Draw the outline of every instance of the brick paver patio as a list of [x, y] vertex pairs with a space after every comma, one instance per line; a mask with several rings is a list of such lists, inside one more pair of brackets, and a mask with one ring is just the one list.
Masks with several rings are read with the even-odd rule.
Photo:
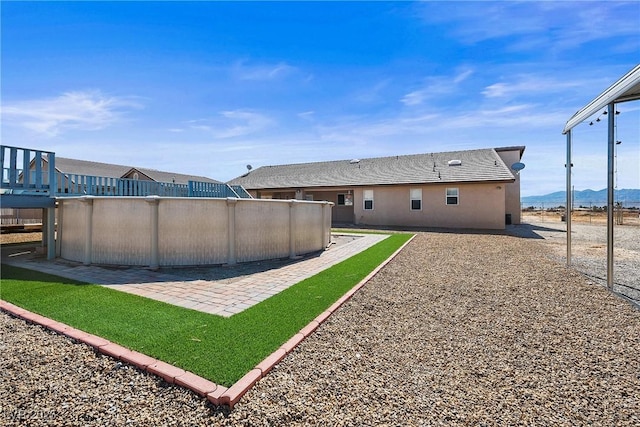
[[297, 260], [270, 261], [229, 266], [161, 269], [155, 271], [139, 267], [120, 268], [116, 267], [90, 266], [69, 263], [62, 260], [50, 261], [26, 254], [8, 257], [3, 255], [3, 262], [9, 264], [84, 282], [96, 284], [195, 310], [228, 317], [240, 312], [272, 296], [293, 285], [326, 269], [374, 245], [389, 236], [376, 234], [357, 234], [346, 233], [335, 235], [333, 240], [338, 241], [342, 238], [344, 243], [332, 245], [326, 250], [318, 254], [312, 254]]

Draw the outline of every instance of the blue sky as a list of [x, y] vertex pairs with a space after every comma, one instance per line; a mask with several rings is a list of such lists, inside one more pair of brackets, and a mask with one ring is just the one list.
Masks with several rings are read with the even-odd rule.
[[[522, 196], [543, 194], [565, 188], [565, 139], [561, 130], [572, 115], [640, 61], [640, 2], [598, 1], [568, 2], [233, 2], [1, 2], [2, 144], [54, 151], [58, 156], [130, 165], [205, 176], [224, 181], [245, 173], [247, 164], [258, 166], [520, 145], [525, 145]], [[606, 121], [574, 128], [574, 182], [576, 190], [606, 188]], [[640, 101], [618, 104], [617, 188], [640, 188]]]

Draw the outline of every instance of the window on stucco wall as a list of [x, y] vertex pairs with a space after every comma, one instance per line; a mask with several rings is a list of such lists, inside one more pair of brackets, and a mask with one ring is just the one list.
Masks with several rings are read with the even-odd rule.
[[459, 189], [457, 188], [447, 188], [446, 191], [446, 204], [449, 205], [458, 205], [459, 203]]
[[410, 209], [413, 210], [421, 210], [422, 208], [422, 189], [420, 188], [416, 188], [414, 189], [410, 189]]
[[373, 190], [363, 190], [363, 209], [366, 210], [373, 210], [374, 204], [374, 194]]
[[350, 193], [346, 194], [337, 194], [337, 205], [340, 206], [352, 206], [353, 204], [353, 195]]

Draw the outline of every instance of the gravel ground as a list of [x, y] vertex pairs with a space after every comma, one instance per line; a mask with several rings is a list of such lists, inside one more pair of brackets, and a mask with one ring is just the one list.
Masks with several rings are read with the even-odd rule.
[[42, 232], [34, 232], [26, 233], [12, 233], [0, 234], [0, 244], [8, 244], [28, 242], [35, 242], [42, 241]]
[[402, 426], [435, 425], [566, 425], [639, 426], [640, 422], [640, 310], [557, 260], [547, 241], [494, 234], [465, 234], [422, 232], [359, 292], [242, 398], [231, 413], [213, 409], [198, 397], [91, 351], [85, 347], [3, 314], [0, 318], [3, 357], [0, 368], [0, 424], [7, 425], [384, 425]]
[[[605, 222], [594, 223], [572, 222], [572, 266], [587, 276], [590, 280], [603, 286], [607, 286], [607, 267], [606, 263], [607, 243], [607, 231]], [[613, 288], [615, 292], [630, 299], [640, 306], [640, 240], [640, 227], [636, 225], [614, 225], [614, 273]], [[514, 228], [515, 232], [533, 233], [545, 239], [551, 256], [559, 262], [566, 263], [566, 224], [560, 221], [550, 222], [529, 221], [528, 224]]]

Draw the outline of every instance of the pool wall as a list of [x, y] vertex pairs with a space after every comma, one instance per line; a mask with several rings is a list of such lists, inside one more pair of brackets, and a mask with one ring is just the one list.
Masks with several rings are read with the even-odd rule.
[[165, 266], [217, 265], [298, 256], [322, 250], [331, 243], [331, 203], [294, 200], [273, 200], [225, 198], [125, 197], [102, 197], [84, 196], [58, 199], [58, 220], [57, 255], [67, 260], [91, 264], [159, 267]]

